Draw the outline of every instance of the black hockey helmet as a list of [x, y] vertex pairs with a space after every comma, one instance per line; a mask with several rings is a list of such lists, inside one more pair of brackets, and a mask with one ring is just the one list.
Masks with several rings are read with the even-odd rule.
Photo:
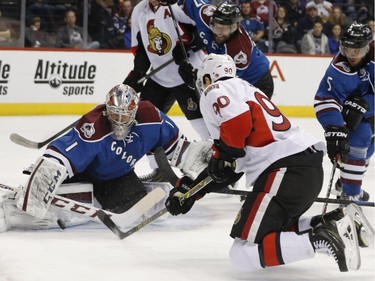
[[345, 32], [342, 37], [341, 40], [341, 46], [347, 47], [350, 48], [362, 48], [368, 46], [369, 44], [372, 40], [372, 32], [369, 26], [366, 24], [356, 23], [358, 22], [354, 21]]
[[227, 2], [223, 2], [225, 3], [220, 4], [214, 12], [211, 19], [212, 23], [215, 23], [225, 25], [229, 25], [236, 24], [240, 21], [241, 17], [241, 13], [240, 8], [236, 5], [232, 3]]

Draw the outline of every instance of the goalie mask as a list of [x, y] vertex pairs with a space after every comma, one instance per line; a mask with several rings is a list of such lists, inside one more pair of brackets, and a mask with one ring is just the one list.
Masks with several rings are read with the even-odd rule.
[[346, 57], [347, 57], [349, 62], [351, 66], [355, 66], [359, 64], [369, 51], [369, 45], [372, 40], [372, 34], [371, 30], [369, 26], [365, 24], [361, 24], [354, 21], [345, 32], [342, 37], [340, 41], [340, 53]]
[[204, 82], [206, 77], [210, 79], [212, 83], [213, 83], [225, 77], [232, 78], [236, 76], [236, 66], [233, 60], [230, 56], [226, 54], [224, 55], [220, 55], [211, 53], [204, 59], [201, 65], [198, 69], [197, 76], [197, 84], [201, 92], [203, 92], [207, 86]]
[[109, 92], [106, 97], [106, 114], [111, 124], [113, 132], [113, 138], [117, 140], [123, 140], [127, 134], [129, 128], [135, 121], [135, 117], [138, 107], [139, 97], [135, 90], [127, 85], [121, 84], [112, 88]]

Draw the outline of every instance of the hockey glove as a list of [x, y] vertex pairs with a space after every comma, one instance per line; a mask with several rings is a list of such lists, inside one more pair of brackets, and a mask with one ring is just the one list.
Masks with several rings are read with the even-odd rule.
[[172, 5], [178, 2], [178, 0], [159, 0], [160, 5], [165, 6]]
[[183, 61], [182, 61], [179, 67], [178, 72], [181, 77], [186, 84], [190, 87], [194, 88], [195, 86], [195, 82], [197, 78], [196, 76], [197, 72], [197, 68], [196, 70], [189, 62]]
[[342, 113], [342, 115], [348, 129], [352, 131], [356, 129], [362, 120], [364, 115], [367, 111], [369, 109], [369, 105], [365, 100], [358, 96], [349, 96], [344, 102]]
[[222, 183], [230, 180], [232, 177], [236, 177], [238, 175], [234, 172], [235, 166], [235, 158], [245, 157], [245, 150], [236, 148], [228, 146], [220, 140], [214, 140], [214, 143], [212, 147], [213, 151], [212, 157], [208, 165], [208, 173], [216, 183]]
[[179, 197], [189, 191], [193, 183], [193, 180], [186, 176], [184, 176], [177, 181], [176, 186], [176, 187], [171, 190], [167, 199], [165, 205], [169, 213], [173, 215], [174, 216], [176, 216], [180, 214], [185, 214], [190, 211], [190, 210], [194, 204], [195, 200], [195, 196], [193, 196], [185, 200], [181, 206], [178, 196]]
[[178, 42], [177, 42], [176, 46], [173, 48], [172, 53], [173, 58], [176, 64], [179, 65], [183, 62], [185, 61], [185, 57], [183, 48], [185, 49], [187, 57], [189, 57], [188, 50], [189, 52], [189, 48], [190, 49], [188, 45], [182, 44]]
[[139, 80], [144, 77], [145, 74], [135, 70], [132, 70], [128, 75], [123, 82], [123, 84], [125, 84], [131, 87], [137, 92], [141, 92], [143, 85], [143, 83], [138, 83], [138, 79]]
[[348, 131], [345, 127], [339, 126], [334, 126], [330, 125], [327, 126], [324, 134], [326, 139], [327, 145], [327, 150], [328, 156], [332, 162], [341, 160], [343, 162], [347, 162], [348, 156], [350, 149], [348, 139]]

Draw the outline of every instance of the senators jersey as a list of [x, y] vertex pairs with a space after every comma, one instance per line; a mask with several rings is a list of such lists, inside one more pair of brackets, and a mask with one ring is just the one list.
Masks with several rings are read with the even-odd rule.
[[355, 95], [360, 96], [369, 104], [369, 108], [364, 117], [368, 118], [374, 115], [374, 41], [370, 45], [370, 49], [361, 65], [355, 68], [351, 67], [348, 62], [346, 57], [340, 54], [335, 57], [330, 64], [320, 84], [315, 97], [314, 106], [317, 117], [324, 128], [328, 125], [344, 126], [344, 121], [341, 114], [343, 102], [350, 96]]
[[181, 136], [180, 131], [173, 121], [157, 109], [148, 101], [140, 101], [134, 124], [130, 128], [127, 135], [124, 140], [116, 140], [112, 138], [111, 124], [105, 114], [105, 104], [99, 105], [80, 119], [76, 126], [65, 135], [57, 139], [50, 144], [44, 154], [46, 157], [53, 157], [59, 160], [67, 169], [70, 178], [76, 173], [87, 172], [94, 178], [100, 180], [108, 180], [123, 176], [133, 170], [135, 165], [143, 156], [161, 146], [165, 149], [166, 153], [170, 153], [174, 146]]
[[254, 85], [269, 69], [269, 61], [262, 52], [256, 46], [245, 29], [241, 25], [238, 30], [239, 31], [234, 32], [229, 40], [225, 43], [220, 45], [215, 42], [215, 37], [210, 27], [210, 23], [213, 13], [216, 9], [216, 6], [207, 4], [203, 4], [203, 1], [193, 0], [186, 0], [184, 4], [184, 10], [190, 18], [191, 18], [196, 22], [197, 28], [208, 53], [223, 54], [227, 54], [231, 56], [236, 64], [237, 71], [236, 75]]
[[[148, 0], [143, 0], [135, 6], [132, 13], [131, 38], [132, 51], [135, 54], [138, 47], [144, 48], [151, 66], [155, 69], [164, 63], [172, 59], [172, 51], [179, 39], [173, 19], [168, 6], [162, 6], [152, 7]], [[171, 88], [185, 83], [178, 73], [178, 66], [173, 62], [152, 76], [152, 80], [165, 87]], [[195, 25], [194, 21], [187, 16], [176, 4], [171, 6], [176, 22], [185, 23]], [[194, 67], [198, 67], [201, 63], [204, 57], [203, 51], [199, 51], [195, 52], [189, 51], [189, 61]], [[182, 28], [178, 26], [180, 34], [183, 38], [184, 32]]]
[[268, 167], [276, 161], [280, 159], [303, 151], [312, 146], [317, 150], [325, 150], [325, 144], [309, 134], [300, 130], [299, 128], [292, 124], [290, 120], [282, 114], [278, 108], [257, 88], [240, 78], [232, 78], [222, 81], [218, 81], [212, 84], [202, 93], [200, 101], [201, 111], [211, 136], [214, 139], [221, 139], [226, 145], [245, 150], [246, 154], [243, 158], [236, 159], [236, 172], [245, 172], [246, 178], [247, 186], [251, 186], [260, 174]]

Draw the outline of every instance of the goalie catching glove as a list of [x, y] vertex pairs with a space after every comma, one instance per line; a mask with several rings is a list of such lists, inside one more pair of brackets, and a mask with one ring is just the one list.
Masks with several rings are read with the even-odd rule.
[[170, 162], [171, 166], [179, 168], [184, 174], [188, 176], [192, 179], [196, 179], [201, 172], [206, 168], [208, 164], [208, 160], [211, 156], [212, 141], [206, 140], [208, 141], [196, 142], [190, 142], [184, 139], [180, 139], [177, 144], [173, 154]]

